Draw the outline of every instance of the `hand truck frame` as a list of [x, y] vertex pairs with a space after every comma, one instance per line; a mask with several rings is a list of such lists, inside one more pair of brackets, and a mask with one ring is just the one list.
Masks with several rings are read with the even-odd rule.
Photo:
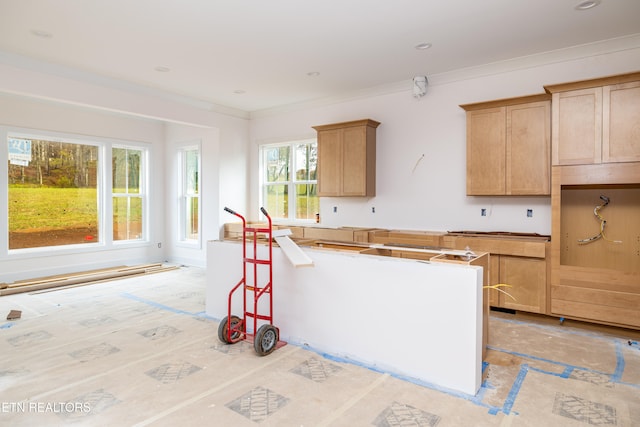
[[[243, 273], [242, 277], [229, 293], [227, 315], [221, 321], [218, 328], [218, 339], [227, 344], [233, 344], [246, 339], [253, 339], [254, 349], [259, 356], [266, 356], [285, 343], [279, 341], [279, 329], [273, 325], [273, 268], [272, 219], [263, 207], [259, 208], [268, 221], [268, 227], [248, 227], [245, 218], [226, 206], [225, 211], [239, 218], [242, 222], [242, 247]], [[237, 291], [241, 291], [243, 295], [243, 317], [232, 315], [232, 298]], [[262, 233], [266, 234], [268, 241], [268, 258], [259, 258], [258, 253], [258, 235]], [[262, 284], [258, 283], [258, 273], [262, 265], [268, 269], [268, 281]], [[258, 305], [261, 297], [268, 297], [268, 313], [259, 313]], [[253, 319], [253, 334], [247, 332], [248, 318]], [[248, 264], [251, 268], [251, 283], [248, 282]], [[252, 247], [252, 251], [248, 255], [247, 246]], [[247, 239], [252, 240], [252, 244], [248, 245]], [[258, 328], [258, 321], [263, 324]], [[252, 301], [252, 307], [247, 306]]]

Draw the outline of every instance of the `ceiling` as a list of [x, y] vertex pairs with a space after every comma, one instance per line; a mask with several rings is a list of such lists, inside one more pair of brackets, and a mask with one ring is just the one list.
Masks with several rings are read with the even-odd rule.
[[[326, 0], [322, 1], [284, 0], [0, 0], [0, 59], [42, 71], [107, 84], [122, 84], [251, 112], [328, 98], [410, 80], [417, 75], [428, 76], [640, 33], [640, 0], [601, 0], [597, 6], [587, 10], [575, 10], [581, 0]], [[431, 48], [424, 50], [414, 48], [420, 43], [431, 43]]]

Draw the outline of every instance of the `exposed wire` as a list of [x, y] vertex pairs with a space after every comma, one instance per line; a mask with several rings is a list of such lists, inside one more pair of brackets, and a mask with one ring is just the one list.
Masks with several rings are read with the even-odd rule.
[[596, 217], [600, 220], [600, 231], [598, 234], [588, 238], [578, 240], [578, 243], [582, 244], [586, 244], [591, 243], [600, 239], [601, 238], [606, 241], [613, 243], [623, 243], [619, 240], [614, 240], [608, 239], [605, 235], [604, 230], [607, 222], [602, 215], [600, 215], [599, 211], [610, 203], [610, 199], [605, 195], [601, 195], [600, 198], [603, 202], [602, 204], [595, 207], [593, 212]]
[[412, 174], [414, 173], [419, 163], [424, 159], [425, 155], [426, 154], [422, 154], [421, 156], [416, 162], [412, 170]]
[[515, 301], [517, 301], [515, 297], [513, 297], [510, 293], [500, 288], [507, 287], [511, 288], [512, 286], [508, 284], [497, 284], [495, 285], [490, 285], [484, 286], [484, 288], [497, 290], [498, 291], [508, 296]]

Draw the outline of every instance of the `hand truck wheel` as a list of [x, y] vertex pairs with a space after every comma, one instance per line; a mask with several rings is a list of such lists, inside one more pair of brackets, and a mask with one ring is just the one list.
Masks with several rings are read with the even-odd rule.
[[[237, 316], [231, 315], [230, 320], [226, 315], [222, 320], [219, 325], [218, 330], [218, 338], [223, 342], [227, 344], [233, 344], [239, 341], [244, 338], [245, 325], [244, 325], [242, 320]], [[228, 333], [230, 328], [232, 329], [231, 334]]]
[[279, 338], [278, 335], [278, 331], [276, 327], [270, 324], [263, 324], [258, 330], [254, 338], [254, 349], [259, 356], [264, 356], [269, 354], [274, 351]]

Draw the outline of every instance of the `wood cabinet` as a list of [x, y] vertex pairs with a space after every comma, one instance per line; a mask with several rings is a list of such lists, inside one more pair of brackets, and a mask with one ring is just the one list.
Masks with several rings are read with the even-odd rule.
[[467, 125], [467, 195], [550, 195], [550, 170], [551, 112], [550, 95], [544, 94], [473, 104], [460, 105], [466, 111]]
[[495, 281], [491, 284], [507, 284], [511, 286], [503, 288], [514, 298], [496, 290], [491, 290], [493, 306], [535, 313], [546, 313], [546, 263], [544, 259], [501, 255], [491, 256], [497, 260], [492, 266]]
[[552, 165], [569, 165], [632, 162], [640, 161], [640, 72], [624, 75], [563, 84], [545, 86], [546, 91], [552, 94]]
[[[563, 317], [640, 329], [640, 220], [640, 162], [627, 162], [592, 165], [553, 166], [552, 179], [552, 235], [550, 305], [550, 314]], [[588, 243], [580, 243], [584, 239], [597, 235], [600, 230], [600, 222], [594, 215], [594, 207], [602, 204], [601, 195], [608, 197], [611, 202], [598, 213], [606, 219], [605, 236]]]
[[489, 285], [506, 284], [511, 286], [503, 289], [513, 296], [515, 300], [497, 290], [489, 290], [489, 301], [491, 306], [535, 313], [548, 314], [547, 299], [547, 294], [550, 259], [550, 244], [547, 236], [515, 237], [501, 237], [488, 234], [470, 236], [453, 233], [442, 238], [443, 246], [455, 249], [464, 249], [468, 247], [473, 251], [490, 252], [489, 269]]
[[380, 123], [373, 120], [362, 120], [312, 127], [317, 131], [318, 151], [318, 164], [317, 168], [318, 190], [318, 196], [362, 196], [371, 197], [375, 196], [376, 140], [376, 129]]
[[[640, 113], [640, 72], [545, 87], [553, 96], [552, 142], [553, 146], [552, 187], [552, 237], [550, 291], [550, 314], [563, 317], [640, 329]], [[604, 234], [600, 233], [603, 226], [597, 213], [606, 220]], [[605, 208], [603, 200], [610, 200]]]

